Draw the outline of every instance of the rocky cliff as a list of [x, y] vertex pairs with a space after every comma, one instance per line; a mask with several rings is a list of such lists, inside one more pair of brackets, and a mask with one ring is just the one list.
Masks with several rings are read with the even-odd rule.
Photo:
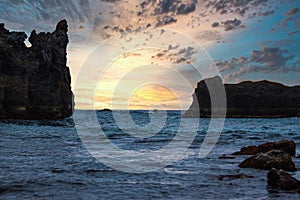
[[62, 20], [57, 25], [54, 33], [46, 33], [42, 32], [37, 34], [34, 29], [29, 38], [32, 47], [26, 47], [24, 42], [27, 36], [24, 32], [11, 32], [4, 28], [4, 24], [0, 24], [0, 118], [38, 119], [59, 119], [69, 117], [73, 111], [73, 96], [70, 85], [71, 79], [69, 69], [66, 65], [67, 59], [67, 55], [66, 50], [68, 42], [68, 34], [67, 36], [68, 26], [66, 20]]
[[[257, 82], [247, 81], [236, 84], [224, 84], [227, 102], [227, 110], [226, 117], [233, 118], [238, 118], [242, 117], [247, 118], [257, 118], [292, 117], [300, 116], [300, 86], [289, 87], [282, 84], [263, 80]], [[184, 117], [211, 117], [211, 100], [206, 82], [208, 81], [222, 84], [222, 81], [220, 77], [215, 77], [209, 79], [203, 80], [198, 83], [193, 96], [193, 102], [191, 106], [184, 115]]]

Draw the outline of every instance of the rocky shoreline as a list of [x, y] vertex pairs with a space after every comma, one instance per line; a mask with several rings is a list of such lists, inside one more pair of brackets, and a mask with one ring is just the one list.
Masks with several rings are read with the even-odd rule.
[[71, 78], [69, 69], [66, 65], [67, 61], [67, 45], [69, 41], [67, 33], [68, 29], [67, 21], [63, 20], [58, 23], [54, 32], [50, 33], [32, 31], [29, 40], [31, 47], [26, 47], [24, 42], [27, 36], [24, 32], [20, 32], [10, 31], [4, 28], [4, 24], [0, 24], [0, 119], [62, 119], [71, 116], [73, 112], [73, 94], [71, 90]]
[[[243, 147], [240, 151], [230, 154], [236, 156], [243, 155], [252, 155], [251, 157], [247, 158], [239, 164], [239, 168], [254, 168], [260, 170], [270, 170], [267, 174], [267, 179], [268, 187], [272, 189], [279, 189], [287, 191], [292, 192], [300, 193], [300, 181], [290, 175], [287, 171], [292, 172], [297, 171], [295, 164], [292, 159], [292, 157], [295, 157], [296, 150], [296, 146], [294, 141], [283, 140], [278, 142], [271, 142], [265, 143], [257, 146], [253, 146]], [[225, 175], [219, 176], [218, 180], [253, 178], [253, 176], [245, 174], [236, 174], [234, 175]], [[221, 158], [223, 159], [227, 157], [224, 155]], [[229, 155], [227, 159], [232, 159]]]

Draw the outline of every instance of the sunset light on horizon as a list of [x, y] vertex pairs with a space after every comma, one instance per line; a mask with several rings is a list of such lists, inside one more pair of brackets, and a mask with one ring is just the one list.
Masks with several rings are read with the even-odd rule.
[[[0, 20], [5, 23], [5, 27], [14, 30], [25, 30], [28, 35], [33, 28], [38, 31], [52, 31], [53, 25], [63, 18], [67, 19], [69, 27], [68, 63], [72, 76], [72, 88], [74, 89], [79, 76], [89, 77], [79, 85], [75, 92], [75, 105], [77, 109], [99, 109], [108, 108], [125, 109], [130, 108], [147, 109], [151, 106], [135, 98], [136, 105], [128, 105], [130, 95], [135, 91], [127, 91], [126, 86], [139, 88], [140, 77], [146, 77], [149, 82], [167, 82], [167, 88], [172, 89], [181, 103], [179, 107], [175, 106], [174, 102], [167, 105], [165, 109], [188, 109], [192, 99], [192, 94], [198, 82], [203, 78], [192, 69], [216, 67], [220, 73], [224, 83], [236, 83], [246, 80], [268, 80], [280, 82], [287, 85], [294, 85], [299, 84], [299, 75], [300, 51], [298, 46], [299, 36], [299, 6], [297, 1], [290, 1], [286, 3], [279, 1], [266, 1], [258, 0], [221, 3], [220, 1], [186, 0], [181, 6], [180, 1], [116, 1], [106, 1], [76, 1], [72, 3], [60, 1], [33, 1], [34, 7], [27, 1], [15, 4], [9, 1], [2, 1], [0, 5], [5, 5]], [[188, 83], [183, 83], [168, 75], [167, 68], [173, 69], [188, 79]], [[121, 79], [123, 90], [114, 96], [114, 107], [111, 103], [112, 95]], [[153, 99], [157, 99], [157, 91], [151, 91], [149, 87], [147, 97], [153, 95]], [[92, 70], [85, 70], [81, 69], [87, 62], [94, 66]], [[203, 48], [207, 53], [207, 58], [200, 51], [196, 51], [197, 47]], [[95, 91], [94, 98], [86, 96], [91, 90]], [[140, 67], [144, 69], [129, 75], [128, 73]], [[91, 88], [91, 81], [97, 81], [97, 88]], [[90, 60], [90, 55], [97, 51], [97, 56]], [[94, 102], [93, 107], [89, 102], [92, 98]], [[175, 40], [174, 35], [180, 35]], [[173, 99], [171, 94], [167, 99]], [[181, 41], [190, 41], [185, 44]]]

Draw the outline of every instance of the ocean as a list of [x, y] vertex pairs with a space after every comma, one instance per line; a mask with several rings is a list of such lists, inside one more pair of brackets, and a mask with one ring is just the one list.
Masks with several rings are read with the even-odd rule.
[[[93, 111], [78, 111], [77, 120], [71, 118], [55, 121], [39, 120], [35, 121], [25, 120], [0, 120], [0, 199], [300, 199], [300, 195], [269, 188], [267, 184], [267, 170], [243, 169], [238, 167], [239, 163], [249, 156], [236, 156], [225, 159], [219, 158], [224, 154], [230, 154], [237, 151], [246, 146], [285, 139], [294, 140], [297, 145], [297, 155], [300, 151], [300, 118], [260, 119], [226, 119], [222, 132], [216, 143], [208, 155], [201, 157], [199, 153], [208, 129], [210, 119], [181, 119], [181, 111], [167, 111], [160, 115], [146, 111], [129, 111], [129, 115], [121, 112], [117, 123], [110, 111], [97, 112]], [[228, 179], [219, 180], [221, 175], [248, 174], [254, 178]], [[184, 121], [184, 125], [180, 133], [189, 137], [175, 137]], [[297, 168], [300, 169], [300, 158], [293, 158]], [[300, 179], [300, 172], [292, 172], [295, 178]], [[196, 133], [192, 134], [195, 122], [197, 124]], [[89, 116], [96, 116], [97, 125]], [[98, 134], [100, 126], [104, 135]], [[129, 152], [129, 156], [123, 156], [124, 152]], [[165, 151], [159, 151], [165, 147], [169, 148]], [[154, 151], [156, 154], [147, 154]], [[174, 140], [176, 145], [171, 145]], [[185, 142], [189, 142], [188, 147]], [[182, 152], [186, 154], [178, 155]]]

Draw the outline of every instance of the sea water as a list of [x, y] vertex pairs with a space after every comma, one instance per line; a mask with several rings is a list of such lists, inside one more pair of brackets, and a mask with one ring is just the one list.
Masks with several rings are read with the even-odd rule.
[[[236, 156], [232, 159], [219, 159], [224, 154], [230, 154], [245, 146], [256, 145], [266, 142], [279, 141], [283, 139], [294, 140], [297, 145], [297, 152], [300, 152], [300, 118], [262, 119], [226, 119], [225, 124], [220, 137], [210, 153], [203, 158], [199, 158], [199, 152], [209, 124], [209, 119], [181, 119], [181, 111], [168, 111], [163, 127], [157, 127], [152, 123], [148, 111], [130, 111], [130, 117], [136, 126], [126, 122], [125, 116], [121, 129], [116, 123], [111, 112], [93, 112], [97, 115], [98, 124], [106, 135], [106, 139], [121, 150], [136, 152], [156, 151], [169, 144], [176, 136], [176, 132], [182, 120], [189, 125], [199, 121], [199, 126], [195, 137], [187, 150], [188, 154], [156, 170], [145, 173], [129, 173], [105, 164], [89, 151], [81, 136], [76, 129], [76, 125], [71, 118], [59, 121], [1, 120], [0, 125], [0, 199], [300, 199], [300, 195], [269, 188], [267, 184], [267, 170], [244, 169], [238, 168], [239, 163], [249, 156]], [[253, 178], [219, 180], [218, 176], [239, 174], [240, 172], [255, 177]], [[143, 127], [144, 132], [156, 132], [158, 133], [144, 138], [134, 136], [135, 131], [141, 133], [137, 127]], [[300, 159], [293, 158], [297, 168], [300, 169]], [[151, 158], [155, 162], [161, 162], [162, 158], [158, 156]], [[300, 179], [300, 172], [292, 172], [293, 176]], [[84, 119], [89, 127], [89, 118], [82, 118], [81, 123]], [[184, 131], [189, 134], [188, 125]], [[79, 111], [83, 113], [92, 111]], [[91, 129], [95, 126], [91, 124]]]

